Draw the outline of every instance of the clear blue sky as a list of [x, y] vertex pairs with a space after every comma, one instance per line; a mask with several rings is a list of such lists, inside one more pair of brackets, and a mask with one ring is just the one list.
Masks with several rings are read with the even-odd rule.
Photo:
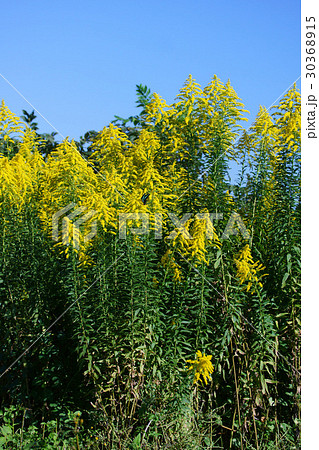
[[[104, 0], [80, 1], [15, 1], [1, 3], [1, 25], [2, 43], [0, 73], [10, 81], [40, 113], [64, 135], [77, 139], [88, 130], [100, 130], [117, 115], [124, 117], [137, 113], [135, 106], [135, 84], [145, 84], [171, 103], [190, 73], [203, 86], [207, 85], [215, 73], [224, 83], [229, 79], [250, 113], [250, 124], [261, 104], [267, 107], [300, 75], [300, 2], [296, 0], [241, 1], [189, 0], [123, 0], [119, 2]], [[14, 113], [21, 115], [22, 108], [31, 113], [32, 109], [0, 76], [0, 96]], [[54, 131], [39, 116], [40, 133]]]

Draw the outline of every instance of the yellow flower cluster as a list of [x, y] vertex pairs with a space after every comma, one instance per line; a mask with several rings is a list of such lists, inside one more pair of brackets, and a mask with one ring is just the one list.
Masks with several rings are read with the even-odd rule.
[[[289, 157], [300, 150], [300, 143], [301, 135], [300, 137], [301, 119], [301, 99], [300, 92], [296, 91], [296, 87], [294, 84], [294, 89], [290, 89], [285, 95], [280, 102], [278, 108], [279, 111], [272, 114], [279, 117], [276, 122], [276, 128], [281, 131], [276, 135], [275, 152], [276, 156], [281, 159]], [[289, 151], [288, 153], [281, 150], [286, 146]]]
[[163, 150], [164, 160], [171, 157], [172, 153], [177, 153], [181, 160], [187, 158], [189, 151], [188, 139], [191, 135], [196, 137], [198, 148], [208, 154], [214, 150], [212, 144], [221, 129], [223, 129], [223, 139], [219, 143], [228, 157], [233, 158], [235, 154], [231, 147], [241, 127], [237, 122], [247, 119], [242, 116], [245, 110], [236, 93], [228, 81], [225, 85], [215, 75], [207, 87], [201, 89], [200, 85], [189, 75], [174, 104], [169, 105], [156, 94], [153, 95], [153, 99], [147, 107], [148, 114], [147, 121], [150, 125], [160, 123], [167, 139], [167, 143]]
[[[91, 241], [85, 242], [81, 237], [89, 234], [95, 221], [105, 233], [117, 233], [120, 213], [146, 213], [150, 219], [150, 233], [156, 229], [158, 215], [163, 215], [162, 230], [164, 239], [172, 231], [168, 214], [173, 211], [178, 215], [184, 209], [183, 198], [192, 190], [196, 202], [209, 197], [215, 188], [214, 179], [208, 176], [203, 182], [199, 180], [197, 173], [191, 174], [187, 167], [200, 152], [199, 158], [214, 151], [216, 141], [229, 158], [234, 156], [231, 146], [241, 128], [238, 121], [245, 120], [243, 106], [229, 82], [223, 84], [215, 75], [207, 87], [203, 89], [189, 75], [174, 104], [169, 105], [156, 93], [146, 108], [146, 129], [139, 130], [139, 137], [133, 143], [120, 128], [111, 124], [98, 133], [92, 145], [93, 154], [86, 162], [77, 149], [75, 142], [65, 139], [45, 160], [41, 154], [41, 143], [38, 136], [7, 108], [3, 101], [0, 110], [0, 137], [4, 138], [8, 146], [14, 146], [15, 157], [7, 157], [8, 152], [0, 154], [0, 205], [15, 205], [19, 210], [27, 204], [34, 204], [44, 230], [50, 235], [52, 228], [52, 215], [72, 203], [83, 210], [84, 214], [94, 210], [94, 215], [82, 223], [79, 239], [82, 256], [91, 245]], [[162, 263], [171, 267], [175, 281], [181, 281], [181, 269], [173, 256], [179, 253], [195, 265], [210, 262], [207, 256], [209, 246], [220, 247], [220, 242], [212, 225], [208, 220], [199, 220], [191, 218], [184, 226], [192, 239], [187, 239], [178, 228], [173, 239], [165, 239]], [[223, 206], [232, 210], [233, 200], [228, 191], [224, 198]], [[69, 220], [70, 245], [75, 232]], [[164, 139], [158, 136], [160, 129], [165, 135]], [[141, 201], [146, 194], [147, 201]], [[218, 140], [223, 134], [222, 143]]]
[[188, 368], [189, 371], [193, 370], [195, 371], [193, 384], [197, 383], [199, 380], [202, 381], [200, 377], [202, 376], [205, 383], [207, 386], [207, 379], [211, 379], [211, 375], [209, 374], [213, 374], [214, 368], [211, 362], [212, 356], [213, 355], [208, 355], [206, 356], [204, 352], [203, 355], [199, 349], [196, 353], [196, 359], [194, 360], [188, 360], [186, 362], [192, 365]]
[[165, 253], [161, 259], [161, 261], [162, 265], [172, 272], [173, 276], [173, 280], [176, 282], [181, 282], [182, 279], [181, 274], [182, 273], [181, 268], [176, 262], [173, 254], [172, 250], [168, 249]]
[[0, 158], [0, 203], [3, 203], [10, 207], [16, 207], [19, 212], [25, 204], [29, 203], [30, 199], [30, 196], [34, 189], [34, 182], [32, 166], [24, 160], [24, 158], [18, 153], [10, 160], [6, 157]]
[[175, 231], [175, 235], [172, 240], [166, 239], [166, 241], [174, 251], [179, 252], [185, 258], [193, 262], [195, 266], [202, 263], [209, 264], [209, 262], [206, 258], [207, 251], [210, 246], [217, 248], [221, 248], [221, 243], [217, 235], [214, 227], [211, 221], [206, 219], [208, 219], [209, 213], [202, 213], [202, 219], [194, 218], [196, 219], [191, 218], [184, 224], [182, 230]]
[[240, 285], [247, 281], [248, 282], [247, 287], [248, 292], [255, 281], [261, 287], [263, 286], [259, 279], [264, 275], [259, 277], [258, 272], [265, 269], [265, 267], [257, 261], [258, 262], [254, 262], [252, 257], [250, 248], [248, 243], [240, 252], [237, 258], [233, 259], [236, 265], [237, 271], [237, 276], [240, 281]]
[[[162, 148], [154, 132], [142, 130], [138, 139], [132, 144], [124, 133], [113, 125], [104, 128], [97, 136], [92, 147], [94, 152], [89, 162], [85, 161], [77, 149], [75, 142], [66, 139], [44, 160], [40, 152], [41, 142], [34, 131], [27, 126], [24, 131], [21, 121], [3, 103], [0, 112], [0, 137], [8, 136], [7, 145], [18, 147], [18, 152], [14, 149], [15, 155], [11, 157], [0, 154], [0, 206], [14, 207], [20, 210], [27, 204], [34, 204], [45, 231], [50, 235], [52, 231], [52, 218], [55, 213], [72, 203], [83, 210], [84, 214], [94, 211], [94, 215], [83, 222], [80, 235], [76, 237], [71, 220], [68, 224], [68, 248], [63, 248], [62, 243], [57, 244], [67, 255], [74, 235], [81, 248], [79, 255], [84, 259], [85, 248], [89, 248], [90, 242], [85, 243], [81, 237], [90, 233], [93, 223], [97, 221], [107, 234], [116, 232], [120, 213], [144, 212], [149, 214], [151, 222], [151, 230], [155, 228], [155, 213], [165, 215], [170, 210], [177, 195], [180, 174], [173, 163], [168, 167], [162, 168], [163, 161], [161, 157]], [[143, 194], [149, 194], [146, 206], [141, 199]], [[19, 131], [20, 140], [13, 140], [10, 136], [16, 136]], [[98, 167], [99, 173], [94, 170], [92, 166]], [[177, 271], [174, 279], [179, 279]], [[63, 218], [66, 225], [68, 218]]]
[[9, 108], [5, 104], [3, 99], [2, 101], [0, 111], [0, 136], [5, 142], [10, 143], [14, 143], [13, 137], [19, 138], [22, 134], [23, 126], [23, 122], [15, 115], [11, 112]]

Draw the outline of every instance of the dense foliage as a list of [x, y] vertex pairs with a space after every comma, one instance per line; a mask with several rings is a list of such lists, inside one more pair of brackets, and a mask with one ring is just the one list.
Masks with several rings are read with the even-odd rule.
[[[143, 86], [138, 86], [138, 106], [143, 108], [141, 114], [125, 120], [118, 117], [100, 132], [88, 132], [80, 142], [65, 140], [58, 145], [52, 136], [38, 134], [33, 115], [24, 111], [24, 122], [12, 113], [3, 102], [0, 111], [0, 296], [1, 322], [0, 383], [1, 401], [0, 444], [5, 448], [94, 448], [197, 449], [202, 448], [299, 449], [300, 407], [300, 94], [294, 86], [270, 112], [262, 107], [252, 127], [245, 131], [241, 124], [247, 112], [230, 83], [223, 84], [216, 76], [203, 90], [190, 75], [172, 105]], [[232, 160], [241, 165], [237, 183], [230, 184], [229, 165]]]

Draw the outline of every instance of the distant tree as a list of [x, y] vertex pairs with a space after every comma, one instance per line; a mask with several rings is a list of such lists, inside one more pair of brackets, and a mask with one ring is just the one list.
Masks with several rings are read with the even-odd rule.
[[125, 119], [119, 116], [115, 115], [115, 119], [111, 122], [113, 123], [121, 128], [122, 131], [126, 133], [130, 140], [133, 141], [139, 136], [139, 130], [145, 126], [146, 106], [150, 103], [152, 95], [151, 90], [145, 85], [140, 84], [136, 86], [136, 90], [137, 98], [136, 103], [138, 108], [143, 108], [139, 115], [131, 116]]
[[57, 135], [57, 132], [47, 133], [38, 133], [37, 130], [39, 130], [38, 124], [35, 120], [37, 116], [35, 114], [34, 110], [30, 113], [23, 109], [21, 118], [27, 125], [29, 127], [36, 132], [38, 138], [41, 142], [39, 150], [45, 158], [56, 148], [58, 144], [55, 140], [55, 136]]
[[34, 112], [34, 109], [30, 114], [25, 110], [23, 109], [22, 111], [23, 115], [19, 117], [33, 130], [36, 131], [40, 128], [38, 128], [38, 123], [34, 122], [36, 118], [36, 116]]
[[[78, 150], [85, 159], [88, 159], [93, 152], [91, 148], [91, 145], [98, 132], [93, 130], [90, 130], [84, 134], [84, 138], [82, 135], [79, 141], [75, 141]], [[49, 133], [37, 133], [38, 138], [41, 140], [40, 150], [42, 154], [45, 158], [54, 150], [55, 150], [58, 144], [55, 139], [57, 132]], [[33, 130], [37, 132], [39, 130], [37, 121], [35, 122], [36, 117], [34, 110], [29, 114], [26, 110], [22, 110], [23, 114], [21, 117], [24, 122]]]
[[[140, 131], [145, 125], [146, 107], [151, 100], [152, 94], [150, 89], [145, 85], [140, 84], [136, 86], [137, 101], [136, 99], [137, 108], [143, 108], [138, 115], [128, 117], [126, 119], [116, 115], [112, 123], [120, 127], [122, 131], [126, 133], [130, 140], [133, 141], [139, 136]], [[40, 151], [45, 158], [54, 150], [55, 150], [58, 144], [55, 139], [57, 132], [47, 133], [38, 133], [39, 128], [34, 110], [30, 113], [23, 109], [21, 119], [33, 130], [37, 132], [37, 135], [42, 142], [40, 146]], [[98, 133], [96, 130], [90, 130], [85, 133], [79, 140], [75, 142], [78, 150], [85, 159], [89, 159], [93, 152], [92, 148], [92, 144]]]
[[83, 135], [85, 136], [80, 136], [80, 140], [75, 142], [78, 150], [85, 159], [87, 159], [91, 156], [93, 152], [92, 148], [92, 144], [95, 138], [98, 134], [98, 132], [94, 130], [90, 130]]

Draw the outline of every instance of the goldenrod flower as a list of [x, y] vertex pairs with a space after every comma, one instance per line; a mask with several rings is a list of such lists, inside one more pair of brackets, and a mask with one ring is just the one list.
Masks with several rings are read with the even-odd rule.
[[196, 360], [187, 360], [186, 362], [192, 365], [188, 368], [189, 371], [194, 369], [195, 371], [194, 379], [193, 383], [195, 384], [200, 378], [202, 376], [204, 380], [205, 384], [207, 384], [207, 378], [211, 380], [211, 378], [210, 374], [214, 372], [214, 368], [211, 362], [212, 355], [208, 355], [206, 356], [204, 352], [203, 355], [199, 349], [196, 353]]
[[260, 287], [263, 286], [258, 276], [257, 272], [266, 268], [260, 264], [259, 261], [255, 262], [253, 261], [250, 248], [248, 244], [240, 251], [237, 260], [235, 257], [234, 261], [236, 265], [237, 271], [237, 276], [240, 280], [240, 284], [242, 284], [246, 281], [248, 281], [247, 290], [248, 292], [253, 282], [257, 282]]
[[161, 259], [161, 262], [165, 268], [166, 266], [173, 274], [173, 280], [176, 282], [181, 282], [181, 270], [180, 266], [176, 263], [173, 253], [169, 248]]
[[2, 100], [0, 108], [0, 137], [6, 142], [10, 143], [15, 143], [13, 136], [20, 137], [23, 132], [23, 123], [20, 118], [13, 114], [10, 110], [5, 104], [4, 100]]

